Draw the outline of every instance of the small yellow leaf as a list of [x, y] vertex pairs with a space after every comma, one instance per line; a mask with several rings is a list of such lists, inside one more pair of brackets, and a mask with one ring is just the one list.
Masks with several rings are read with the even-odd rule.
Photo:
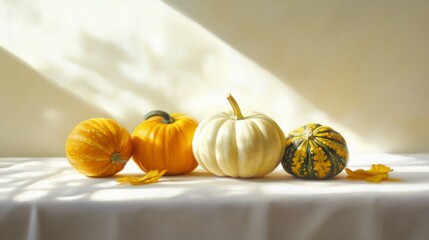
[[346, 172], [348, 176], [347, 178], [355, 180], [365, 180], [371, 182], [378, 183], [383, 180], [389, 180], [389, 178], [388, 173], [393, 170], [392, 169], [382, 164], [373, 164], [371, 168], [368, 170], [359, 169], [354, 171], [350, 170], [351, 169], [346, 168]]
[[353, 178], [359, 179], [363, 179], [369, 176], [370, 176], [365, 170], [361, 169], [360, 169], [353, 171], [348, 168], [345, 169], [348, 176], [348, 177]]
[[386, 173], [382, 173], [380, 174], [374, 175], [370, 177], [365, 178], [365, 180], [372, 182], [377, 183], [383, 180], [384, 179], [388, 179], [388, 174]]
[[137, 185], [148, 184], [158, 182], [161, 177], [168, 171], [166, 170], [164, 170], [160, 172], [157, 170], [152, 170], [142, 177], [124, 176], [126, 177], [119, 178], [115, 181], [122, 183], [129, 183], [133, 185]]
[[371, 168], [367, 171], [371, 174], [374, 174], [387, 173], [393, 170], [391, 168], [386, 166], [382, 164], [373, 164]]

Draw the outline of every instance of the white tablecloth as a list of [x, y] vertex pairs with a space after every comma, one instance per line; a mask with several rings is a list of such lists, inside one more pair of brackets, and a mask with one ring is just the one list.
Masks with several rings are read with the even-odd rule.
[[[301, 180], [291, 177], [280, 167], [265, 178], [248, 180], [216, 177], [200, 169], [187, 176], [164, 176], [159, 183], [139, 186], [119, 185], [114, 178], [92, 179], [79, 174], [70, 166], [65, 158], [0, 158], [0, 239], [53, 239], [57, 240], [74, 239], [188, 239], [232, 239], [236, 240], [271, 239], [429, 239], [429, 155], [351, 154], [349, 165], [351, 169], [366, 168], [375, 163], [383, 163], [395, 169], [389, 176], [403, 180], [399, 182], [383, 182], [379, 184], [347, 180], [344, 173], [331, 180]], [[143, 174], [131, 160], [121, 174]]]

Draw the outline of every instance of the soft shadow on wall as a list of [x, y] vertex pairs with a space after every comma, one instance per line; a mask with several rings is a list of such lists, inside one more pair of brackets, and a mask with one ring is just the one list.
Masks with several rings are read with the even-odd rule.
[[429, 7], [428, 1], [348, 1], [339, 0], [317, 1], [269, 1], [247, 0], [230, 1], [224, 0], [204, 1], [192, 0], [186, 1], [164, 0], [215, 34], [233, 47], [271, 72], [313, 105], [329, 116], [335, 122], [356, 133], [368, 146], [373, 145], [377, 151], [396, 152], [427, 152], [429, 129], [429, 109], [426, 105], [429, 100], [427, 93], [429, 89], [429, 69], [427, 65], [429, 58], [429, 16], [426, 11]]
[[[233, 93], [243, 108], [261, 111], [277, 120], [285, 132], [308, 122], [315, 121], [331, 125], [344, 134], [352, 151], [411, 151], [422, 147], [409, 144], [409, 138], [398, 138], [402, 130], [391, 130], [396, 115], [388, 115], [387, 119], [380, 120], [379, 108], [369, 104], [367, 109], [361, 107], [362, 99], [353, 100], [348, 84], [359, 84], [359, 81], [333, 81], [309, 81], [325, 75], [308, 71], [301, 71], [309, 76], [305, 78], [295, 72], [294, 67], [288, 67], [280, 74], [242, 49], [231, 40], [226, 41], [281, 78], [280, 80], [212, 35], [203, 28], [174, 10], [164, 3], [157, 1], [136, 2], [132, 1], [77, 1], [69, 3], [47, 0], [32, 3], [17, 1], [1, 3], [0, 16], [6, 27], [0, 29], [0, 44], [26, 62], [49, 79], [47, 83], [61, 86], [64, 90], [115, 118], [132, 130], [141, 120], [144, 113], [157, 108], [169, 111], [181, 111], [200, 119], [214, 112], [229, 108], [228, 104], [224, 97], [227, 92]], [[246, 42], [262, 53], [278, 52], [284, 54], [269, 41], [265, 46], [255, 41], [261, 37], [249, 37]], [[321, 70], [316, 65], [325, 54], [319, 53], [313, 58], [319, 60], [306, 66]], [[284, 66], [300, 66], [303, 61], [298, 58], [295, 64], [285, 62]], [[249, 31], [259, 26], [255, 23], [239, 29]], [[300, 82], [315, 84], [305, 89], [298, 87]], [[59, 131], [65, 136], [70, 129], [63, 126]], [[259, 18], [258, 12], [250, 8], [245, 10]], [[47, 98], [63, 102], [62, 97], [50, 98], [48, 93]], [[305, 44], [294, 51], [305, 51]], [[306, 60], [311, 60], [313, 56], [308, 52]], [[232, 28], [236, 35], [241, 33], [236, 28]], [[378, 127], [384, 120], [386, 128]], [[368, 99], [374, 100], [374, 95], [368, 94]], [[424, 131], [416, 135], [419, 141]], [[337, 63], [328, 59], [327, 64]], [[271, 41], [279, 41], [274, 35]], [[335, 89], [328, 83], [335, 83]], [[417, 117], [412, 110], [411, 117]], [[375, 88], [384, 96], [380, 88]], [[230, 18], [232, 27], [235, 23]], [[398, 121], [405, 121], [402, 116]], [[256, 46], [264, 46], [262, 50]], [[371, 85], [358, 85], [362, 87]]]
[[[135, 1], [79, 1], [67, 3], [47, 0], [42, 2], [32, 3], [16, 1], [5, 4], [0, 9], [1, 21], [7, 23], [5, 28], [0, 28], [0, 44], [47, 77], [44, 83], [34, 82], [34, 84], [53, 84], [88, 104], [103, 111], [123, 124], [131, 131], [142, 120], [142, 116], [150, 110], [159, 109], [188, 113], [199, 120], [212, 113], [230, 108], [225, 96], [229, 91], [233, 94], [244, 110], [248, 109], [263, 112], [275, 119], [286, 132], [309, 121], [331, 122], [328, 117], [272, 75], [222, 42], [207, 31], [163, 3], [158, 1], [148, 1], [136, 3]], [[8, 95], [8, 107], [24, 110], [29, 107], [13, 95]], [[340, 129], [350, 140], [352, 148], [361, 149], [359, 139], [345, 129]], [[46, 92], [44, 97], [59, 104], [66, 100], [54, 93]], [[54, 130], [65, 136], [71, 129], [64, 124], [62, 128], [47, 130], [47, 134], [51, 135]], [[57, 145], [51, 145], [55, 152], [63, 152], [63, 137]], [[30, 147], [22, 151], [20, 155], [33, 155], [37, 150]], [[12, 136], [16, 147], [21, 147], [19, 136]], [[69, 114], [75, 114], [76, 106], [67, 110]], [[30, 122], [27, 117], [27, 121], [23, 121], [20, 126]], [[70, 118], [77, 124], [80, 120]], [[14, 84], [7, 80], [5, 84]], [[45, 151], [49, 156], [53, 152]]]
[[1, 112], [0, 137], [0, 157], [18, 157], [61, 156], [65, 155], [64, 150], [65, 140], [69, 131], [73, 128], [75, 124], [88, 118], [108, 116], [108, 114], [97, 108], [72, 96], [66, 91], [46, 81], [46, 79], [27, 65], [0, 47], [0, 108]]

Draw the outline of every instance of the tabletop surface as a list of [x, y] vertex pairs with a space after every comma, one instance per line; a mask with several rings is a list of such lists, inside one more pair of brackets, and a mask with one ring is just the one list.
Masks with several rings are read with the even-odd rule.
[[308, 239], [342, 237], [349, 239], [420, 239], [429, 234], [429, 230], [422, 224], [429, 219], [429, 154], [374, 154], [351, 153], [348, 167], [353, 170], [360, 168], [367, 169], [373, 164], [382, 163], [394, 169], [389, 176], [400, 181], [375, 183], [348, 180], [344, 172], [331, 180], [303, 180], [292, 177], [279, 166], [275, 171], [263, 178], [253, 179], [244, 179], [214, 176], [200, 168], [187, 175], [162, 177], [159, 183], [136, 186], [115, 182], [117, 177], [128, 175], [143, 176], [142, 172], [131, 160], [120, 174], [109, 178], [88, 178], [76, 172], [64, 158], [0, 158], [0, 239], [89, 239], [143, 239], [191, 239], [282, 239], [286, 236], [296, 239]]

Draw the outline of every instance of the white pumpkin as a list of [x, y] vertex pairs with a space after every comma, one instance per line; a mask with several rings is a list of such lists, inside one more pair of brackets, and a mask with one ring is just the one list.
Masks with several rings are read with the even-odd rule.
[[271, 172], [277, 167], [280, 162], [284, 152], [285, 137], [280, 127], [270, 118], [263, 114], [255, 112], [250, 112], [243, 116], [238, 105], [232, 96], [228, 94], [228, 99], [234, 111], [223, 112], [207, 117], [200, 122], [194, 134], [193, 143], [193, 152], [198, 164], [208, 171], [218, 176], [225, 176], [247, 178], [264, 176]]

